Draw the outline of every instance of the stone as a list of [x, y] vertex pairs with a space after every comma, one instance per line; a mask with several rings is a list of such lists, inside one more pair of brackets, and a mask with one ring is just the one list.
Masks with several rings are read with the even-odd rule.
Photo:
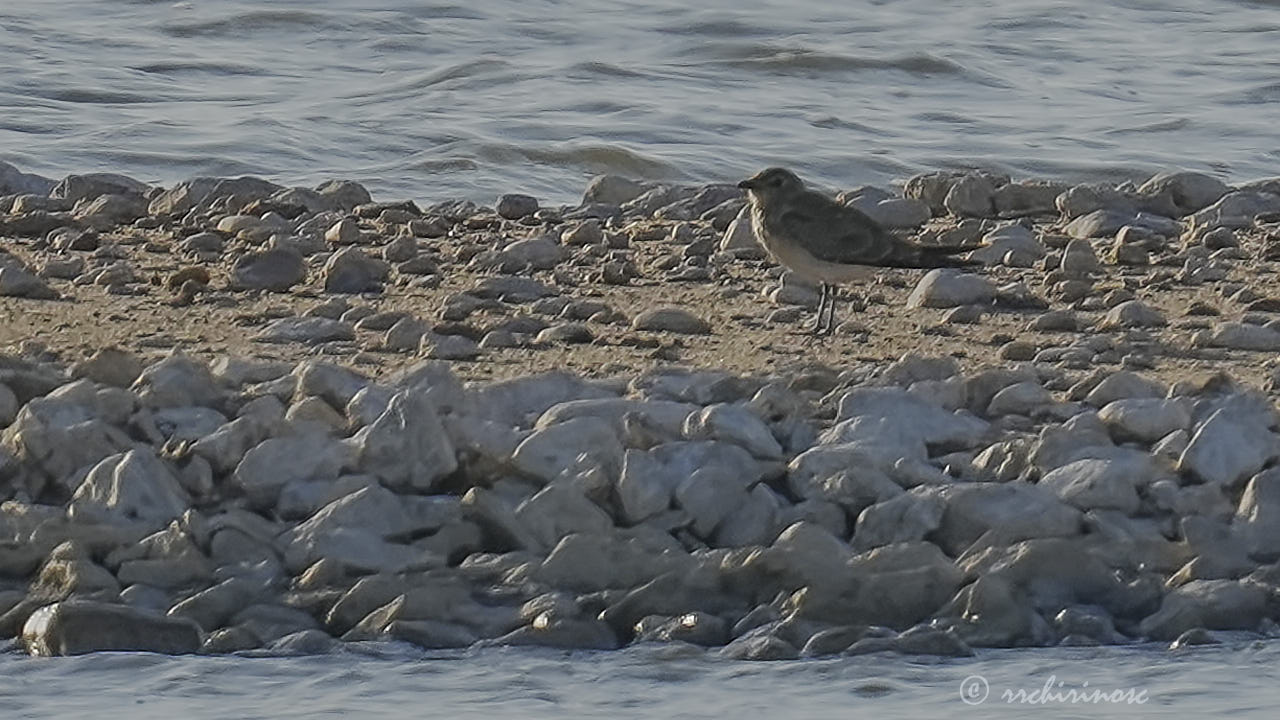
[[988, 417], [998, 417], [1004, 415], [1014, 414], [1031, 416], [1036, 410], [1052, 404], [1054, 400], [1052, 394], [1038, 383], [1030, 382], [1021, 382], [1009, 386], [997, 392], [988, 405], [986, 412]]
[[144, 369], [143, 361], [133, 352], [115, 347], [106, 347], [98, 350], [90, 357], [74, 364], [70, 369], [72, 377], [89, 379], [100, 384], [122, 388], [127, 388], [133, 385]]
[[769, 428], [759, 416], [742, 406], [723, 403], [716, 403], [688, 415], [683, 428], [685, 436], [692, 440], [707, 439], [728, 442], [741, 446], [754, 456], [766, 460], [780, 460], [784, 457], [782, 449]]
[[623, 205], [637, 198], [649, 188], [648, 184], [614, 175], [600, 175], [592, 178], [584, 193], [582, 204], [587, 205], [599, 204], [610, 205]]
[[1280, 452], [1277, 436], [1268, 429], [1273, 423], [1273, 410], [1267, 402], [1244, 394], [1230, 397], [1204, 421], [1198, 424], [1186, 449], [1178, 460], [1178, 469], [1204, 482], [1228, 488], [1234, 487], [1259, 471]]
[[605, 237], [599, 220], [592, 218], [571, 225], [562, 232], [560, 238], [561, 243], [566, 246], [573, 246], [594, 245], [604, 242]]
[[1052, 491], [1066, 502], [1082, 510], [1113, 509], [1129, 514], [1136, 512], [1140, 504], [1136, 488], [1149, 484], [1153, 474], [1149, 461], [1084, 458], [1050, 471], [1037, 484]]
[[1183, 215], [1194, 213], [1216, 202], [1230, 191], [1230, 187], [1216, 178], [1202, 173], [1192, 172], [1157, 173], [1139, 187], [1136, 192], [1147, 195], [1156, 195], [1165, 192], [1171, 193], [1173, 201]]
[[857, 551], [863, 551], [898, 543], [921, 540], [940, 526], [944, 510], [944, 502], [935, 494], [903, 493], [883, 501], [868, 506], [859, 513], [852, 539], [852, 548]]
[[305, 261], [297, 251], [287, 247], [278, 247], [267, 251], [245, 253], [238, 258], [231, 272], [231, 287], [240, 290], [263, 290], [283, 292], [305, 281], [307, 272]]
[[1073, 239], [1067, 245], [1063, 252], [1059, 265], [1061, 271], [1072, 276], [1085, 276], [1102, 271], [1101, 264], [1090, 242], [1082, 239]]
[[1273, 352], [1280, 350], [1280, 331], [1267, 326], [1232, 322], [1224, 322], [1217, 325], [1208, 336], [1206, 344], [1210, 346], [1252, 351]]
[[131, 388], [138, 396], [142, 405], [153, 408], [197, 406], [212, 406], [217, 404], [222, 393], [207, 366], [180, 353], [176, 352], [148, 366], [141, 372]]
[[1249, 190], [1240, 190], [1227, 193], [1211, 205], [1202, 209], [1191, 216], [1192, 228], [1208, 228], [1225, 227], [1233, 229], [1247, 228], [1253, 226], [1255, 216], [1265, 213], [1280, 211], [1280, 195]]
[[429, 332], [421, 336], [420, 347], [425, 357], [442, 360], [468, 360], [473, 359], [480, 355], [481, 349], [477, 343], [469, 338], [461, 335], [443, 335]]
[[495, 208], [498, 215], [504, 219], [517, 220], [532, 215], [538, 211], [539, 205], [537, 199], [531, 196], [514, 193], [500, 195], [496, 203]]
[[254, 507], [265, 509], [274, 506], [280, 490], [284, 485], [296, 480], [334, 480], [345, 469], [353, 465], [352, 450], [321, 432], [310, 432], [301, 434], [266, 439], [247, 451], [235, 468], [232, 479], [246, 494]]
[[535, 431], [517, 446], [512, 459], [513, 467], [525, 476], [545, 484], [566, 470], [586, 464], [604, 467], [613, 476], [621, 468], [623, 449], [613, 428], [587, 417], [581, 417], [567, 420]]
[[421, 391], [408, 390], [398, 393], [392, 397], [385, 411], [372, 423], [365, 427], [352, 438], [359, 469], [376, 476], [389, 487], [420, 492], [430, 491], [440, 479], [454, 472], [458, 466], [453, 446], [428, 394]]
[[1056, 212], [1056, 198], [1068, 189], [1068, 186], [1058, 183], [1034, 180], [1025, 180], [1006, 184], [996, 189], [993, 195], [993, 199], [997, 213], [1001, 217], [1016, 217], [1052, 214]]
[[22, 632], [23, 642], [30, 654], [42, 656], [65, 656], [107, 651], [151, 652], [174, 655], [197, 653], [201, 646], [200, 630], [192, 621], [168, 617], [125, 606], [85, 600], [67, 600], [40, 608], [28, 618]]
[[356, 335], [352, 324], [321, 317], [289, 317], [275, 320], [270, 323], [261, 331], [253, 337], [255, 341], [274, 344], [290, 343], [315, 344], [337, 341], [353, 341]]
[[673, 307], [661, 307], [644, 311], [636, 315], [633, 320], [631, 326], [633, 330], [660, 331], [671, 332], [681, 334], [690, 334], [703, 335], [711, 333], [711, 327], [708, 322], [685, 310]]
[[1252, 556], [1272, 561], [1280, 557], [1280, 471], [1274, 468], [1263, 471], [1250, 479], [1241, 498], [1235, 514], [1234, 525], [1238, 529]]
[[146, 194], [151, 188], [146, 184], [123, 175], [111, 173], [90, 173], [81, 175], [68, 175], [48, 192], [50, 198], [63, 199], [73, 203], [87, 199], [91, 200], [103, 195], [112, 194], [141, 196]]
[[1139, 328], [1160, 327], [1167, 325], [1167, 321], [1159, 311], [1140, 301], [1132, 300], [1118, 304], [1108, 312], [1099, 325], [1099, 329]]
[[935, 269], [926, 274], [917, 285], [908, 298], [906, 307], [910, 309], [925, 307], [946, 308], [967, 305], [982, 305], [989, 304], [996, 298], [996, 287], [982, 276]]
[[190, 505], [190, 500], [172, 472], [154, 453], [149, 447], [143, 446], [124, 453], [107, 457], [92, 468], [77, 488], [68, 508], [70, 516], [83, 520], [110, 523], [136, 522], [156, 530], [183, 514]]
[[1255, 630], [1267, 614], [1268, 594], [1264, 587], [1247, 580], [1216, 579], [1212, 580], [1194, 580], [1173, 590], [1165, 596], [1158, 611], [1142, 620], [1140, 630], [1141, 634], [1156, 640], [1171, 641], [1186, 631], [1198, 628], [1217, 630]]
[[1081, 533], [1082, 514], [1079, 510], [1064, 503], [1047, 488], [1020, 483], [996, 483], [978, 482], [941, 487], [934, 490], [946, 503], [940, 524], [934, 535], [935, 541], [949, 555], [958, 556], [988, 531], [995, 531], [1002, 541], [1009, 542], [1031, 538], [1066, 537]]
[[338, 221], [328, 228], [325, 233], [325, 240], [332, 245], [353, 245], [359, 241], [361, 234], [358, 221], [349, 217]]
[[16, 297], [39, 300], [52, 300], [60, 298], [60, 294], [49, 286], [43, 279], [21, 267], [12, 264], [5, 266], [0, 264], [0, 296], [7, 297]]
[[947, 192], [942, 205], [952, 214], [958, 217], [977, 217], [982, 218], [995, 216], [994, 200], [995, 186], [987, 176], [978, 174], [967, 174], [957, 180]]
[[325, 291], [335, 293], [360, 293], [378, 291], [389, 275], [389, 266], [385, 261], [369, 257], [356, 247], [347, 247], [331, 255], [324, 265], [321, 274]]
[[1146, 443], [1153, 443], [1176, 431], [1190, 428], [1191, 416], [1185, 404], [1174, 399], [1158, 398], [1129, 398], [1113, 401], [1103, 406], [1098, 413], [1099, 419], [1109, 427], [1116, 442], [1135, 441]]

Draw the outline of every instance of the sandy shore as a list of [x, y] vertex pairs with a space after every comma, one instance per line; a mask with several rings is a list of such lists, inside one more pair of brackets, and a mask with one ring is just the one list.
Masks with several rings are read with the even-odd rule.
[[[1280, 478], [1267, 469], [1279, 457], [1273, 357], [1280, 348], [1280, 299], [1272, 291], [1280, 229], [1280, 180], [1235, 187], [1192, 173], [1157, 176], [1141, 186], [1063, 185], [973, 172], [913, 177], [901, 191], [857, 187], [840, 198], [920, 242], [984, 242], [976, 272], [883, 271], [867, 286], [846, 289], [839, 332], [819, 340], [803, 331], [818, 294], [784, 274], [756, 247], [735, 186], [669, 187], [604, 176], [592, 182], [578, 207], [541, 208], [533, 197], [506, 194], [494, 204], [376, 202], [355, 182], [289, 189], [254, 179], [200, 179], [163, 189], [114, 175], [72, 176], [56, 183], [0, 165], [0, 416], [1, 636], [24, 633], [31, 652], [56, 654], [128, 647], [172, 652], [321, 651], [333, 640], [401, 639], [433, 648], [491, 642], [605, 649], [636, 640], [688, 642], [744, 659], [881, 651], [969, 654], [971, 647], [1128, 642], [1139, 638], [1211, 643], [1220, 629], [1270, 633], [1279, 603]], [[84, 623], [120, 628], [95, 636]]]

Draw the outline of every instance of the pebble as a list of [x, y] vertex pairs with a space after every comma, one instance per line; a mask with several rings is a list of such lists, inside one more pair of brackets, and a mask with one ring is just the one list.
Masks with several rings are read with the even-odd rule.
[[941, 270], [931, 270], [920, 281], [907, 299], [906, 308], [932, 307], [937, 308], [947, 308], [965, 305], [987, 305], [996, 298], [997, 288], [988, 280], [982, 276]]
[[643, 311], [634, 317], [631, 324], [632, 330], [663, 331], [684, 334], [692, 334], [703, 335], [711, 333], [711, 327], [708, 322], [681, 308], [667, 307]]
[[272, 321], [260, 332], [254, 336], [255, 340], [268, 343], [282, 343], [295, 342], [307, 344], [315, 344], [332, 341], [355, 340], [355, 330], [350, 324], [321, 317], [290, 317]]

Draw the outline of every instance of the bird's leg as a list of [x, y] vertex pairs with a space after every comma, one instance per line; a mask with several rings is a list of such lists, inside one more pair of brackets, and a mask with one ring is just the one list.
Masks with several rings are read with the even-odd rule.
[[819, 302], [812, 332], [814, 336], [822, 335], [824, 313], [828, 300], [828, 285], [825, 283], [820, 283], [820, 295]]
[[828, 285], [828, 319], [826, 325], [826, 330], [825, 334], [829, 335], [834, 333], [836, 325], [835, 318], [836, 303], [838, 299], [839, 289], [833, 285]]

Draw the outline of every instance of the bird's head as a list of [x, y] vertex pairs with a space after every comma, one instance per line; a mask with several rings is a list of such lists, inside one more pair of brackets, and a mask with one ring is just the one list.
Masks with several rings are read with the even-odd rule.
[[764, 170], [749, 178], [738, 183], [738, 187], [747, 190], [749, 195], [753, 200], [768, 201], [789, 196], [804, 189], [804, 185], [798, 176], [786, 169], [778, 167], [773, 167]]

